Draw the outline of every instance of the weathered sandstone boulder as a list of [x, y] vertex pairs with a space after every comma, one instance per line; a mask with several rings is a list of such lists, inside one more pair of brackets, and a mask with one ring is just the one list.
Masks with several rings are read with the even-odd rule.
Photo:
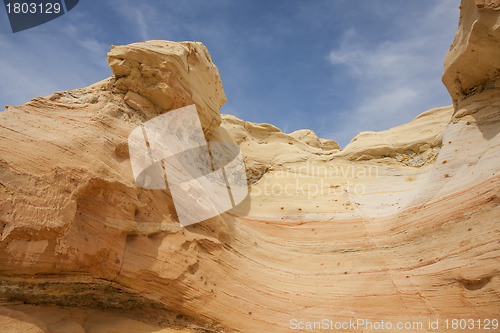
[[[393, 324], [390, 332], [426, 331], [447, 332], [444, 319], [499, 319], [500, 283], [500, 88], [496, 84], [464, 93], [464, 87], [476, 87], [496, 79], [490, 67], [496, 60], [487, 58], [500, 48], [495, 39], [499, 12], [496, 2], [463, 0], [460, 30], [446, 60], [444, 79], [456, 105], [428, 110], [409, 123], [381, 132], [362, 132], [341, 151], [335, 141], [320, 139], [308, 129], [286, 134], [274, 126], [247, 122], [218, 112], [225, 98], [216, 68], [201, 43], [147, 42], [112, 48], [108, 58], [115, 76], [88, 87], [37, 98], [0, 113], [0, 301], [0, 331], [38, 332], [288, 332], [296, 325], [329, 320], [339, 323], [360, 320]], [[184, 228], [179, 225], [170, 190], [139, 189], [134, 180], [127, 143], [128, 134], [145, 121], [175, 108], [195, 103], [208, 140], [236, 142], [244, 155], [250, 192], [240, 205], [221, 215]], [[351, 330], [358, 332], [381, 332], [371, 325]], [[409, 322], [413, 330], [395, 328], [398, 322]], [[437, 329], [428, 330], [429, 320], [441, 322]], [[476, 51], [478, 68], [467, 62]], [[463, 85], [457, 88], [456, 77]]]
[[472, 95], [486, 90], [500, 87], [500, 6], [500, 0], [468, 0], [461, 3], [461, 13], [459, 27], [452, 45], [445, 59], [443, 81], [453, 99], [454, 105]]
[[220, 125], [221, 121], [219, 109], [225, 103], [226, 99], [216, 66], [212, 63], [209, 53], [203, 44], [198, 42], [183, 42], [179, 43], [156, 40], [120, 46], [111, 46], [111, 50], [108, 54], [108, 61], [116, 79], [114, 86], [117, 90], [126, 93], [125, 100], [129, 106], [138, 112], [148, 113], [153, 111], [157, 114], [170, 110], [193, 104], [195, 104], [199, 114], [202, 125], [208, 133]]

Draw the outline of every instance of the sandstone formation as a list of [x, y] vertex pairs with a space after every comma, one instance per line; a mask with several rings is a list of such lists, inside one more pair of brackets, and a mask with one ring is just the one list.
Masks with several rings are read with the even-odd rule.
[[[378, 329], [367, 327], [324, 330], [342, 332], [451, 332], [443, 325], [446, 319], [498, 320], [500, 316], [500, 134], [500, 87], [493, 69], [500, 67], [489, 57], [500, 49], [497, 36], [500, 11], [495, 1], [463, 0], [459, 32], [446, 60], [443, 78], [455, 105], [426, 111], [409, 123], [383, 132], [362, 132], [342, 150], [333, 140], [320, 139], [309, 129], [286, 134], [271, 125], [246, 122], [230, 115], [218, 115], [225, 98], [218, 72], [202, 43], [153, 41], [113, 47], [108, 57], [114, 76], [89, 87], [38, 98], [0, 113], [0, 332], [289, 332], [295, 324], [327, 319], [340, 323], [355, 320], [414, 323], [413, 329]], [[161, 113], [195, 103], [208, 140], [236, 142], [244, 155], [250, 193], [240, 205], [221, 215], [184, 228], [179, 225], [169, 190], [141, 190], [134, 181], [126, 139], [134, 128]], [[428, 321], [440, 320], [440, 328], [429, 330]]]
[[132, 109], [147, 116], [159, 114], [188, 105], [195, 104], [199, 112], [202, 125], [207, 132], [211, 131], [219, 127], [221, 120], [218, 108], [226, 102], [226, 99], [217, 69], [213, 63], [207, 50], [200, 42], [183, 42], [179, 43], [162, 41], [148, 41], [150, 42], [119, 46], [111, 46], [111, 50], [108, 55], [109, 64], [115, 76], [114, 88], [118, 91], [125, 93], [125, 101]]
[[459, 27], [450, 50], [446, 56], [444, 68], [443, 81], [453, 99], [455, 107], [459, 101], [477, 93], [500, 86], [500, 50], [498, 46], [500, 42], [500, 0], [475, 0], [473, 1], [462, 1]]

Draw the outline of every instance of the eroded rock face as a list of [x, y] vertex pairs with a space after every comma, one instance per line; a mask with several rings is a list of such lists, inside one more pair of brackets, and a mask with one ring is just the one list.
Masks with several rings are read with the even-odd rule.
[[[89, 87], [38, 98], [0, 113], [0, 217], [2, 237], [0, 244], [0, 297], [5, 307], [0, 309], [0, 331], [14, 327], [35, 332], [200, 332], [290, 332], [291, 320], [314, 322], [326, 318], [339, 322], [361, 319], [396, 323], [409, 320], [422, 323], [424, 332], [429, 319], [467, 317], [475, 320], [497, 318], [500, 289], [500, 197], [500, 88], [495, 86], [472, 94], [457, 94], [455, 106], [428, 110], [407, 124], [382, 132], [362, 132], [342, 151], [333, 141], [321, 140], [310, 130], [285, 134], [273, 125], [249, 123], [226, 114], [218, 127], [218, 108], [224, 100], [217, 72], [201, 44], [155, 41], [112, 48], [109, 61], [115, 76]], [[127, 137], [137, 125], [179, 104], [196, 102], [208, 139], [236, 142], [242, 149], [249, 179], [249, 195], [239, 206], [217, 217], [183, 228], [179, 225], [169, 191], [139, 189], [134, 182], [127, 147]], [[451, 49], [444, 76], [451, 73], [456, 48]], [[481, 10], [464, 0], [462, 17], [468, 17], [468, 10]], [[447, 85], [451, 92], [456, 88], [453, 80]], [[357, 331], [378, 332], [362, 326]], [[450, 332], [442, 326], [433, 332]], [[482, 79], [491, 78], [486, 70]], [[482, 81], [480, 74], [472, 82]]]
[[454, 105], [472, 95], [486, 90], [500, 87], [500, 6], [500, 2], [496, 0], [462, 0], [459, 27], [452, 45], [445, 59], [443, 81], [454, 101]]
[[156, 112], [160, 113], [192, 104], [196, 105], [202, 125], [206, 132], [212, 131], [220, 125], [221, 121], [219, 109], [227, 101], [224, 92], [217, 68], [212, 62], [209, 53], [203, 44], [198, 42], [183, 42], [179, 43], [166, 41], [149, 41], [121, 46], [112, 46], [108, 56], [108, 62], [117, 80], [114, 84], [115, 88], [127, 94], [125, 98], [128, 105], [138, 112], [147, 112], [157, 108]]
[[[230, 235], [231, 223], [220, 217], [210, 219], [217, 227], [198, 225], [188, 231], [179, 226], [169, 191], [146, 191], [136, 186], [132, 173], [126, 137], [139, 125], [158, 114], [168, 111], [153, 98], [156, 87], [172, 81], [172, 107], [186, 103], [195, 103], [208, 134], [220, 121], [218, 109], [224, 98], [217, 71], [201, 43], [153, 42], [140, 43], [140, 47], [115, 47], [111, 54], [124, 57], [123, 64], [131, 70], [128, 76], [123, 73], [82, 89], [56, 93], [47, 97], [38, 97], [19, 107], [9, 107], [1, 113], [0, 168], [0, 229], [2, 233], [0, 247], [1, 276], [0, 291], [2, 300], [15, 300], [31, 303], [103, 308], [136, 309], [142, 313], [139, 317], [161, 318], [167, 325], [188, 326], [203, 322], [204, 327], [215, 325], [213, 321], [190, 317], [185, 311], [169, 311], [162, 298], [178, 304], [171, 309], [180, 309], [185, 296], [181, 289], [190, 289], [184, 285], [177, 290], [175, 280], [181, 281], [198, 270], [199, 260], [196, 255], [181, 256], [178, 251], [209, 253], [220, 251]], [[136, 273], [149, 275], [158, 255], [166, 261], [155, 274], [159, 281], [146, 277], [155, 287], [135, 285], [140, 279]], [[138, 67], [150, 74], [142, 76], [133, 59], [137, 52], [144, 52], [144, 65]], [[130, 268], [132, 284], [119, 282], [119, 276], [126, 276]], [[152, 262], [131, 253], [149, 253]], [[30, 279], [34, 284], [25, 281], [26, 276], [45, 276], [40, 279]], [[152, 295], [143, 298], [141, 289]], [[160, 70], [154, 66], [162, 64], [168, 66]], [[210, 99], [206, 99], [205, 92], [211, 93]], [[161, 47], [163, 53], [153, 52]], [[135, 82], [125, 81], [132, 76]], [[162, 245], [165, 235], [169, 240]], [[133, 255], [125, 260], [126, 253]]]

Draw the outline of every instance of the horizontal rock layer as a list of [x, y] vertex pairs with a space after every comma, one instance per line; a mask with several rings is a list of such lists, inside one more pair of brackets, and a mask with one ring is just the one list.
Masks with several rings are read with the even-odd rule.
[[[342, 150], [333, 140], [319, 139], [312, 131], [302, 130], [287, 135], [272, 125], [251, 123], [217, 112], [225, 99], [218, 73], [202, 44], [152, 41], [113, 48], [108, 57], [115, 76], [86, 88], [36, 98], [25, 104], [0, 113], [0, 300], [0, 331], [38, 332], [289, 332], [292, 321], [313, 322], [327, 318], [339, 322], [355, 319], [390, 322], [411, 321], [428, 325], [428, 319], [498, 319], [500, 296], [500, 199], [497, 193], [500, 185], [500, 86], [457, 96], [455, 106], [428, 110], [409, 123], [383, 132], [362, 132]], [[235, 142], [242, 148], [249, 184], [249, 195], [241, 204], [220, 216], [183, 228], [179, 225], [169, 190], [143, 190], [134, 183], [127, 143], [128, 134], [144, 121], [187, 103], [196, 104], [207, 139]], [[478, 6], [466, 0], [462, 1], [462, 23], [471, 10], [494, 10], [489, 2]], [[453, 54], [447, 57], [445, 77], [454, 71]], [[443, 325], [433, 332], [450, 332]], [[357, 331], [378, 332], [361, 326]]]

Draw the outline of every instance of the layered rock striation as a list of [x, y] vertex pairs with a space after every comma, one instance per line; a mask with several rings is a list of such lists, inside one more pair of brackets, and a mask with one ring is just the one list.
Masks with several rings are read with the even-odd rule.
[[[409, 123], [383, 132], [362, 132], [342, 150], [333, 140], [319, 139], [312, 131], [302, 130], [287, 135], [272, 125], [250, 123], [218, 112], [225, 98], [218, 72], [202, 43], [153, 41], [113, 47], [108, 56], [114, 76], [89, 87], [33, 99], [20, 107], [9, 106], [0, 116], [0, 300], [0, 330], [8, 332], [288, 332], [296, 325], [328, 320], [341, 323], [359, 319], [374, 322], [410, 322], [428, 331], [428, 320], [442, 323], [432, 332], [445, 332], [444, 319], [499, 320], [500, 286], [500, 175], [500, 88], [495, 71], [499, 67], [491, 57], [500, 47], [497, 37], [499, 10], [496, 1], [463, 0], [459, 30], [445, 62], [444, 79], [455, 105], [426, 111]], [[126, 138], [133, 129], [156, 116], [195, 103], [207, 139], [234, 142], [242, 148], [250, 193], [240, 205], [221, 215], [184, 228], [179, 225], [169, 190], [144, 190], [135, 185]], [[363, 325], [356, 332], [381, 331]], [[408, 332], [394, 327], [390, 332]]]

